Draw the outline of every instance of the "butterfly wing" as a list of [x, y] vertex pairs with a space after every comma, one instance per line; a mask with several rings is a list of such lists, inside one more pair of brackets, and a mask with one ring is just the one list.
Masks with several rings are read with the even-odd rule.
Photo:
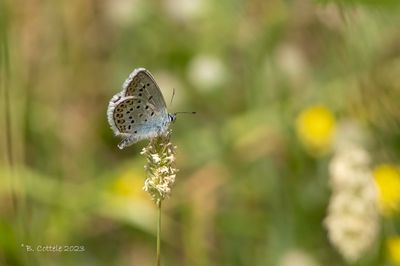
[[133, 71], [123, 85], [123, 90], [122, 92], [124, 96], [133, 96], [138, 98], [142, 98], [143, 100], [147, 101], [156, 107], [156, 112], [166, 112], [166, 104], [160, 89], [154, 79], [150, 72], [143, 68], [138, 68]]
[[162, 113], [158, 112], [156, 107], [152, 104], [134, 96], [130, 96], [119, 99], [120, 100], [112, 104], [108, 114], [108, 120], [115, 134], [125, 137], [119, 146], [121, 149], [141, 140], [154, 137], [164, 130], [166, 118]]
[[141, 140], [154, 137], [161, 133], [166, 129], [169, 122], [168, 115], [165, 102], [160, 90], [154, 79], [148, 71], [143, 68], [139, 68], [132, 72], [123, 85], [123, 91], [115, 95], [111, 100], [107, 111], [108, 121], [115, 134], [124, 137], [123, 141], [117, 146], [121, 149]]

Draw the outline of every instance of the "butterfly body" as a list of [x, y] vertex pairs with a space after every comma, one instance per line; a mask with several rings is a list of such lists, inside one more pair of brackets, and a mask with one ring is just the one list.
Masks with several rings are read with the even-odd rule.
[[112, 97], [108, 107], [107, 114], [109, 124], [116, 135], [124, 138], [118, 146], [121, 150], [122, 149], [144, 139], [153, 138], [160, 135], [165, 134], [168, 128], [169, 124], [175, 120], [175, 115], [167, 112], [165, 101], [157, 84], [151, 74], [145, 68], [138, 68], [133, 71], [123, 85], [123, 90]]

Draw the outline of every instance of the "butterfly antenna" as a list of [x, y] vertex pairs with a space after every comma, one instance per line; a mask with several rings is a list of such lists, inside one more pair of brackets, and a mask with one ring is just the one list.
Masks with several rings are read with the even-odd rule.
[[176, 115], [177, 114], [196, 114], [196, 112], [194, 111], [192, 112], [177, 112], [173, 113]]
[[172, 102], [175, 96], [175, 88], [173, 88], [173, 92], [170, 102], [170, 107], [172, 104]]
[[[174, 115], [181, 114], [196, 114], [196, 112], [175, 112]], [[173, 88], [173, 93], [170, 101], [170, 105], [172, 105], [172, 102], [175, 96], [175, 88]]]

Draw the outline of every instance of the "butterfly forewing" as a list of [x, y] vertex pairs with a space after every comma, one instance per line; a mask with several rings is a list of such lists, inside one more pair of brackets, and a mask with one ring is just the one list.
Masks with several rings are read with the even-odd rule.
[[128, 79], [124, 83], [123, 88], [124, 86], [124, 96], [133, 96], [137, 98], [150, 103], [156, 108], [155, 112], [166, 112], [166, 104], [163, 97], [161, 92], [157, 84], [151, 74], [147, 70], [140, 68], [132, 72]]

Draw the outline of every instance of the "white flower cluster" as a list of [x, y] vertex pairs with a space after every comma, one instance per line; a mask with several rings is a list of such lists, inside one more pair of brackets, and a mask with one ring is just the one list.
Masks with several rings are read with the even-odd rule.
[[347, 261], [354, 262], [361, 258], [366, 252], [370, 250], [377, 237], [379, 226], [379, 218], [377, 206], [377, 192], [369, 166], [370, 160], [369, 154], [362, 148], [356, 145], [349, 145], [345, 148], [343, 147], [337, 151], [330, 164], [330, 185], [332, 190], [332, 194], [328, 209], [328, 215], [324, 222], [327, 229], [329, 239], [332, 244]]
[[141, 154], [146, 156], [147, 160], [145, 167], [148, 176], [145, 181], [144, 190], [150, 194], [153, 200], [157, 203], [168, 197], [171, 193], [171, 189], [175, 181], [176, 174], [178, 170], [175, 167], [175, 148], [170, 141], [170, 137], [171, 131], [168, 131], [165, 135], [161, 135], [151, 140], [147, 147], [143, 148]]

